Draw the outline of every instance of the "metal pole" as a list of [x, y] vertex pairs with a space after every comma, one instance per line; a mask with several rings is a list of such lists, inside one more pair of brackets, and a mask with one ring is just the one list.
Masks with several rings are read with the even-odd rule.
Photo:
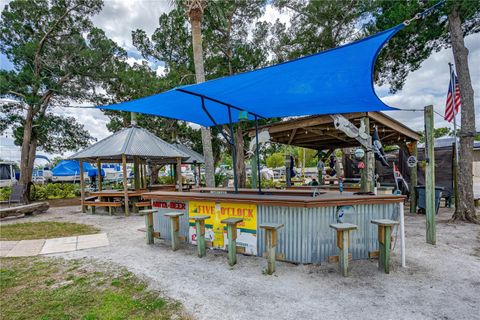
[[256, 115], [255, 116], [255, 130], [256, 148], [257, 169], [258, 181], [258, 189], [259, 193], [262, 193], [261, 186], [261, 179], [260, 164], [259, 151], [258, 132], [258, 119]]
[[231, 112], [231, 108], [229, 106], [228, 108], [229, 121], [230, 133], [230, 139], [231, 139], [230, 143], [232, 147], [232, 155], [233, 165], [234, 185], [234, 192], [238, 194], [238, 189], [236, 163], [236, 150], [234, 134], [232, 120]]

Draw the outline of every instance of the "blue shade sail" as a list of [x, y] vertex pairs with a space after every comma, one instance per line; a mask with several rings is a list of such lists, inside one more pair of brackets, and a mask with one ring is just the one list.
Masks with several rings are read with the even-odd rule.
[[[403, 28], [403, 24], [355, 42], [336, 48], [294, 60], [249, 72], [212, 80], [203, 83], [179, 87], [162, 93], [114, 105], [99, 107], [104, 109], [136, 112], [183, 120], [210, 127], [214, 124], [202, 107], [202, 96], [205, 107], [218, 124], [229, 123], [229, 118], [227, 105], [249, 112], [249, 119], [254, 114], [267, 118], [291, 116], [395, 110], [382, 102], [375, 93], [373, 85], [374, 64], [380, 49], [393, 35]], [[239, 111], [232, 108], [232, 122], [238, 122]]]

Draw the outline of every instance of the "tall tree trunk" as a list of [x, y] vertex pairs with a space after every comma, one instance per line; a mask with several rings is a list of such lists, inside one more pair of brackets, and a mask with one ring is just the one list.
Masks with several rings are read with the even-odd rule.
[[[23, 136], [21, 151], [20, 174], [20, 184], [24, 185], [23, 201], [28, 203], [28, 188], [30, 184], [32, 176], [33, 166], [33, 162], [35, 155], [35, 148], [33, 151], [31, 147], [36, 148], [36, 144], [32, 144], [33, 122], [33, 107], [29, 106], [27, 110], [27, 114], [25, 120]], [[33, 159], [30, 158], [33, 156]]]
[[459, 164], [457, 169], [458, 185], [458, 204], [452, 217], [452, 220], [459, 220], [480, 223], [480, 219], [476, 216], [474, 204], [473, 183], [473, 151], [475, 128], [474, 92], [472, 87], [468, 63], [468, 50], [465, 46], [460, 16], [456, 6], [448, 16], [449, 22], [450, 34], [456, 69], [462, 98], [461, 115], [461, 129], [459, 135], [460, 139], [459, 154]]
[[[201, 28], [201, 23], [203, 12], [201, 8], [195, 7], [190, 9], [188, 13], [191, 21], [192, 33], [192, 40], [194, 61], [196, 78], [197, 84], [205, 81], [203, 54]], [[214, 164], [211, 133], [209, 127], [201, 127], [202, 144], [205, 161], [205, 167], [206, 183], [207, 187], [215, 187], [214, 168]]]
[[245, 158], [244, 145], [243, 132], [242, 128], [241, 123], [238, 123], [236, 132], [235, 133], [236, 137], [235, 141], [236, 155], [236, 167], [238, 187], [241, 188], [246, 188], [246, 173]]

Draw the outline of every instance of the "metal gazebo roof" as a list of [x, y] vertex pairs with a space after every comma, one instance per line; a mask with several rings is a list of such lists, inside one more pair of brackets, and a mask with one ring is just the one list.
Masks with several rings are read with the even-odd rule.
[[182, 163], [188, 164], [192, 164], [196, 163], [197, 164], [201, 164], [205, 163], [205, 159], [204, 159], [203, 155], [191, 149], [184, 145], [177, 143], [173, 143], [175, 144], [171, 144], [174, 146], [182, 152], [190, 156], [187, 160], [182, 161]]
[[132, 161], [134, 156], [144, 160], [149, 159], [156, 162], [160, 162], [164, 163], [175, 162], [177, 158], [181, 158], [182, 161], [187, 160], [190, 156], [174, 146], [159, 138], [150, 132], [142, 128], [135, 126], [131, 126], [121, 130], [106, 138], [71, 156], [70, 159], [75, 159], [89, 161], [94, 161], [98, 159], [104, 160], [117, 161], [122, 159], [122, 155], [126, 155], [128, 161]]

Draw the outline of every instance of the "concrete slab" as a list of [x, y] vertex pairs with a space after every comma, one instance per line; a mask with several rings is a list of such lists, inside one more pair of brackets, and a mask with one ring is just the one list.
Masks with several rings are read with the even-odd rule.
[[14, 248], [17, 245], [19, 241], [0, 241], [0, 250], [10, 250]]
[[22, 240], [17, 243], [6, 255], [6, 257], [14, 257], [31, 256], [35, 256], [39, 254], [46, 240], [42, 239], [38, 239], [40, 240]]
[[99, 234], [80, 236], [78, 238], [77, 246], [77, 250], [92, 248], [98, 247], [107, 246], [109, 245], [109, 241], [106, 233], [103, 234]]
[[78, 236], [72, 236], [70, 237], [65, 237], [48, 239], [46, 240], [50, 243], [65, 244], [75, 244], [77, 241]]
[[47, 239], [43, 248], [40, 253], [41, 254], [59, 253], [62, 252], [75, 251], [76, 249], [76, 242], [72, 242], [71, 239], [67, 240], [57, 240], [63, 238], [58, 238], [56, 239]]

